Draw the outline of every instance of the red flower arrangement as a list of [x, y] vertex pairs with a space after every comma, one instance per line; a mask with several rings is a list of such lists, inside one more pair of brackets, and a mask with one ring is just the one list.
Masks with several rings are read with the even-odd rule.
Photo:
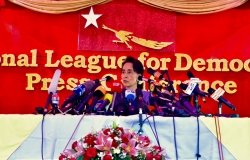
[[152, 145], [150, 139], [146, 136], [139, 135], [132, 131], [128, 129], [124, 129], [120, 127], [113, 123], [113, 126], [108, 128], [104, 128], [100, 131], [96, 133], [91, 133], [87, 135], [79, 140], [74, 142], [71, 149], [67, 149], [60, 155], [59, 160], [122, 160], [120, 159], [127, 160], [161, 160], [165, 159], [164, 154], [165, 156], [165, 152], [160, 146]]

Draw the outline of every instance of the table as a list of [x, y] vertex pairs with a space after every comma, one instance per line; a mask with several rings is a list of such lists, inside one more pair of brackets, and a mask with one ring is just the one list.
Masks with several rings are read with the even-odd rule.
[[[64, 148], [70, 148], [73, 141], [77, 140], [89, 133], [101, 130], [104, 126], [111, 126], [114, 121], [122, 127], [132, 129], [137, 132], [139, 129], [138, 115], [126, 116], [113, 116], [91, 115], [46, 115], [43, 122], [43, 115], [26, 115], [12, 114], [8, 115], [2, 114], [0, 117], [0, 159], [7, 159], [11, 160], [24, 159], [41, 160], [41, 145], [43, 139], [43, 156], [45, 160], [57, 159]], [[166, 148], [166, 159], [174, 159], [185, 160], [196, 160], [197, 147], [199, 144], [199, 149], [200, 159], [215, 160], [220, 159], [217, 134], [220, 131], [224, 160], [247, 160], [250, 156], [250, 118], [230, 118], [222, 117], [218, 118], [208, 117], [163, 117], [159, 116], [151, 117], [147, 115], [143, 115], [143, 119], [147, 119], [143, 124], [143, 134], [148, 136], [153, 143], [158, 144], [154, 132], [154, 123], [161, 147]], [[43, 123], [43, 132], [44, 134], [42, 139], [42, 121]], [[220, 125], [215, 125], [217, 121]], [[79, 123], [79, 127], [75, 126]]]

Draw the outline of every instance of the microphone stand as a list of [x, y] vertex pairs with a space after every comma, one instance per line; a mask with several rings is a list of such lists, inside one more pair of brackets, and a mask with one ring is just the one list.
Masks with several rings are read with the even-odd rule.
[[48, 112], [48, 108], [52, 101], [51, 100], [53, 94], [51, 91], [48, 95], [45, 106], [44, 107], [43, 114], [46, 114]]
[[218, 110], [219, 116], [222, 116], [222, 103], [220, 102], [218, 102]]
[[46, 112], [48, 113], [52, 113], [54, 115], [58, 113], [64, 114], [61, 109], [60, 110], [58, 103], [59, 105], [59, 97], [57, 93], [52, 93], [51, 99], [50, 102], [51, 107], [50, 111]]
[[44, 107], [36, 107], [36, 112], [39, 114], [43, 114], [44, 115], [48, 113], [48, 108], [51, 103], [52, 94], [54, 93], [50, 92], [47, 97], [46, 103], [45, 103]]
[[173, 86], [173, 81], [172, 81], [168, 72], [168, 70], [166, 70], [165, 73], [166, 73], [168, 82], [171, 90], [174, 96], [175, 96], [175, 90]]
[[85, 112], [87, 113], [90, 112], [90, 108], [89, 107], [91, 106], [88, 105], [87, 107], [87, 103], [89, 100], [93, 95], [93, 92], [95, 91], [91, 91], [91, 92], [84, 96], [83, 99], [79, 104], [79, 106], [78, 104], [74, 110], [74, 111], [77, 115], [81, 114]]
[[114, 107], [116, 99], [117, 92], [114, 92], [113, 97], [112, 103], [111, 104], [107, 111], [109, 115], [110, 113], [112, 116], [112, 113], [115, 117]]
[[173, 82], [170, 77], [168, 70], [164, 70], [166, 71], [164, 72], [167, 76], [167, 80], [171, 91], [172, 92], [172, 96], [173, 96], [171, 99], [171, 104], [173, 105], [171, 109], [173, 116], [174, 114], [174, 112], [175, 108], [173, 104], [174, 104], [174, 100], [176, 96], [175, 90], [173, 86]]
[[138, 101], [139, 115], [139, 127], [138, 134], [141, 135], [143, 134], [143, 128], [142, 130], [143, 124], [142, 116], [143, 112], [143, 106], [144, 108], [143, 103], [143, 94], [141, 89], [137, 89], [136, 92], [137, 97], [138, 95]]
[[142, 129], [143, 125], [142, 114], [143, 112], [141, 106], [139, 109], [139, 129], [138, 134], [141, 135], [143, 134], [143, 130]]
[[198, 94], [194, 94], [193, 97], [193, 103], [196, 110], [197, 117], [200, 113], [200, 105], [198, 103]]

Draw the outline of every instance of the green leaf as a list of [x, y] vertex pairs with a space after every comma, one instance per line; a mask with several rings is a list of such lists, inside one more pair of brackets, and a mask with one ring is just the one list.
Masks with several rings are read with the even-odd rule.
[[113, 120], [112, 128], [114, 128], [114, 129], [118, 127], [117, 123], [114, 121]]
[[83, 158], [84, 160], [83, 155], [79, 156], [76, 160], [83, 160]]

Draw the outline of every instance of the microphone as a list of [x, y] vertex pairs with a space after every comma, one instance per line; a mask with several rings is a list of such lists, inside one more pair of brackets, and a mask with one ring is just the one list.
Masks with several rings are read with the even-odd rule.
[[150, 75], [153, 75], [156, 79], [160, 80], [164, 80], [163, 74], [159, 72], [152, 69], [153, 68], [148, 68], [147, 71]]
[[113, 99], [113, 95], [109, 93], [106, 93], [104, 96], [103, 100], [99, 100], [95, 106], [97, 112], [105, 112], [109, 109], [105, 108], [111, 103]]
[[78, 99], [85, 95], [86, 96], [88, 94], [97, 87], [95, 81], [89, 80], [91, 81], [87, 81], [84, 83], [79, 85], [73, 89], [73, 93], [64, 101], [61, 107], [62, 108], [66, 108], [66, 105], [67, 107], [69, 103], [72, 103], [77, 102]]
[[135, 99], [136, 97], [136, 93], [133, 91], [127, 89], [126, 91], [125, 89], [125, 97], [126, 99], [129, 103], [129, 105], [132, 105], [132, 103]]
[[178, 114], [183, 114], [183, 116], [189, 115], [190, 116], [195, 116], [199, 113], [197, 113], [197, 109], [191, 104], [189, 100], [189, 95], [188, 97], [184, 95], [181, 95], [179, 100], [174, 103], [174, 105], [177, 109], [177, 110], [181, 111], [181, 109], [184, 109], [185, 113], [180, 113]]
[[135, 104], [136, 94], [135, 92], [127, 89], [126, 91], [125, 89], [125, 96], [126, 100], [128, 103], [128, 114], [135, 114], [139, 112], [136, 112]]
[[[202, 97], [207, 97], [209, 94], [205, 92], [201, 91], [200, 90], [198, 84], [197, 84], [194, 89], [194, 93], [200, 95]], [[195, 78], [194, 74], [190, 71], [187, 72], [187, 77], [192, 80], [192, 78]], [[185, 84], [181, 87], [186, 88], [188, 87], [184, 87], [185, 85]]]
[[49, 95], [51, 93], [56, 93], [57, 91], [58, 83], [61, 75], [61, 71], [62, 70], [58, 69], [55, 71], [50, 84], [48, 90]]
[[59, 80], [61, 75], [61, 70], [59, 69], [57, 69], [54, 73], [50, 84], [48, 90], [48, 94], [49, 94], [47, 98], [46, 103], [44, 107], [45, 108], [37, 107], [36, 109], [38, 113], [41, 113], [46, 114], [48, 112], [48, 108], [50, 104], [51, 106], [52, 96], [53, 94], [57, 93], [57, 89]]
[[117, 81], [115, 81], [111, 84], [111, 88], [110, 86], [111, 90], [111, 92], [115, 93], [119, 93], [122, 92], [123, 87], [121, 83]]
[[[200, 90], [197, 84], [190, 95], [193, 93], [202, 97], [207, 97], [209, 94]], [[185, 91], [188, 87], [188, 85], [183, 83], [182, 83], [179, 85], [181, 89]]]
[[155, 83], [155, 80], [149, 79], [144, 77], [140, 75], [138, 78], [139, 83], [141, 83], [146, 82], [150, 84], [151, 83]]
[[[168, 70], [165, 70], [160, 73], [161, 72], [155, 71], [151, 68], [147, 68], [149, 69], [147, 70], [149, 74], [153, 75], [156, 79], [165, 81], [167, 84], [168, 85], [163, 88], [165, 88], [170, 92], [171, 92], [174, 97], [175, 97], [175, 90], [173, 84], [173, 82], [170, 78], [170, 74], [169, 76]], [[164, 78], [164, 74], [168, 75], [167, 76], [167, 79]]]
[[84, 83], [79, 85], [73, 89], [73, 93], [77, 96], [79, 96], [84, 95], [82, 94], [86, 92], [87, 93], [91, 92], [91, 91], [96, 89], [100, 84], [100, 82], [104, 81], [108, 81], [112, 79], [111, 78], [110, 76], [106, 76], [106, 77], [100, 79], [87, 81]]
[[[230, 102], [221, 96], [220, 96], [217, 98], [214, 99], [217, 100], [221, 103], [223, 103], [231, 109], [235, 111], [236, 111], [236, 107]], [[214, 92], [215, 94], [215, 90], [213, 88], [209, 88], [208, 91], [208, 92], [211, 96], [211, 98]]]
[[107, 114], [111, 114], [110, 115], [113, 113], [114, 107], [116, 100], [117, 93], [121, 93], [122, 91], [123, 86], [122, 86], [120, 82], [116, 81], [114, 81], [111, 85], [110, 89], [111, 87], [111, 93], [113, 93], [113, 97], [111, 98], [114, 99], [110, 102], [112, 102], [110, 106], [107, 110]]
[[[93, 92], [97, 87], [101, 85], [100, 82], [103, 81], [108, 81], [112, 78], [110, 76], [106, 76], [105, 78], [95, 80], [91, 80], [87, 81], [82, 84], [79, 85], [73, 89], [73, 93], [66, 99], [62, 105], [62, 109], [63, 108], [69, 108], [65, 106], [74, 107], [72, 104], [70, 105], [68, 104], [73, 103], [76, 103], [77, 109], [74, 111], [79, 113], [82, 112], [83, 108], [83, 107], [92, 96]], [[66, 110], [70, 111], [68, 109]]]
[[142, 117], [144, 106], [145, 108], [145, 104], [143, 98], [143, 94], [141, 89], [136, 89], [136, 93], [138, 100], [139, 115], [139, 125], [140, 127], [138, 133], [140, 135], [142, 135], [143, 131], [142, 129], [143, 123]]
[[100, 100], [106, 93], [106, 92], [105, 88], [101, 85], [97, 87], [93, 93], [93, 99], [91, 104], [87, 110], [86, 112], [88, 113], [95, 112], [96, 110], [95, 106], [98, 100]]
[[57, 93], [56, 91], [56, 93], [52, 93], [51, 101], [51, 105], [52, 107], [50, 111], [47, 113], [51, 113], [54, 114], [59, 113], [64, 114], [62, 110], [60, 109], [59, 108], [59, 95]]
[[190, 71], [188, 71], [187, 74], [188, 78], [195, 78], [194, 74]]
[[59, 97], [57, 93], [53, 93], [52, 95], [51, 102], [54, 107], [58, 107], [59, 101]]
[[73, 94], [76, 96], [82, 96], [85, 92], [88, 93], [94, 88], [96, 84], [95, 81], [87, 81], [84, 83], [79, 85], [73, 89]]
[[111, 76], [107, 76], [98, 80], [96, 80], [100, 82], [104, 81], [108, 81], [112, 79], [112, 77]]

